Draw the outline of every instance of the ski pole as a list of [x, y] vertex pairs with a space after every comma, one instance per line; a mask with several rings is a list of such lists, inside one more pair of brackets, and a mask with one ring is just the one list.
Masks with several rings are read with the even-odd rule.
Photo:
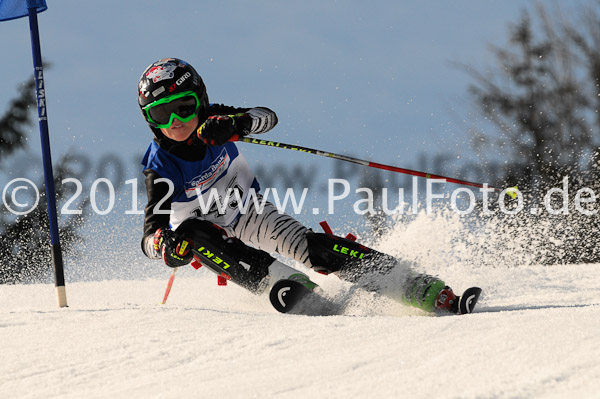
[[173, 270], [168, 282], [165, 292], [163, 300], [161, 304], [165, 304], [170, 293], [172, 287], [176, 272], [178, 268], [176, 266]]
[[[248, 137], [239, 138], [235, 137], [232, 141], [239, 141], [247, 143], [260, 145], [297, 151], [354, 163], [365, 166], [400, 173], [431, 179], [442, 179], [447, 182], [480, 188], [486, 188], [484, 184], [467, 181], [429, 173], [387, 165], [343, 155], [333, 153], [301, 146], [266, 140], [261, 140]], [[516, 198], [517, 194], [517, 187], [511, 187], [506, 189], [507, 194], [512, 198]], [[502, 191], [505, 189], [487, 186], [487, 188], [497, 191]]]

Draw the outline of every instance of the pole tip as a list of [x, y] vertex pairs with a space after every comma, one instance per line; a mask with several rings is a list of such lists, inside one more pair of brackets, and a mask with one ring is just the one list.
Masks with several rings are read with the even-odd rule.
[[513, 199], [517, 198], [518, 192], [518, 188], [517, 186], [513, 186], [513, 187], [506, 188], [506, 194], [510, 196]]
[[57, 289], [58, 305], [60, 307], [68, 307], [67, 302], [66, 291], [65, 286], [57, 286], [56, 289]]

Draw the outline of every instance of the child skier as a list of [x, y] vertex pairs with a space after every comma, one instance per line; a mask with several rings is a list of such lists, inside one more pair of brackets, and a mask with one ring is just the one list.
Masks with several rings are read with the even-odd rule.
[[[261, 211], [252, 200], [245, 212], [241, 212], [237, 198], [246, 205], [251, 191], [259, 193], [259, 183], [233, 141], [240, 137], [268, 132], [277, 124], [277, 114], [265, 107], [241, 108], [209, 103], [205, 86], [200, 76], [190, 64], [174, 57], [153, 62], [143, 73], [139, 81], [138, 101], [143, 115], [155, 136], [142, 161], [148, 199], [145, 214], [142, 249], [147, 258], [163, 259], [167, 266], [177, 267], [189, 264], [193, 259], [192, 246], [205, 264], [221, 275], [257, 293], [262, 292], [280, 278], [298, 279], [308, 287], [310, 282], [306, 276], [274, 259], [269, 253], [277, 253], [324, 274], [333, 273], [348, 281], [361, 282], [366, 275], [389, 273], [396, 263], [394, 258], [363, 246], [351, 240], [327, 234], [313, 232], [287, 214], [282, 214], [268, 201]], [[420, 274], [412, 274], [397, 290], [397, 298], [428, 311], [458, 312], [457, 296], [440, 279]], [[211, 200], [215, 203], [209, 210], [199, 205], [201, 200], [206, 204]], [[218, 206], [217, 201], [230, 200], [226, 206]]]

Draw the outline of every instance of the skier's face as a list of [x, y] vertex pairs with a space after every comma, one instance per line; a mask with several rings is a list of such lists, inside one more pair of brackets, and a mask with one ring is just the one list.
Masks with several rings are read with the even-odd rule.
[[187, 140], [190, 136], [195, 130], [198, 124], [198, 116], [185, 123], [181, 121], [176, 117], [174, 118], [173, 122], [169, 128], [160, 128], [161, 132], [168, 138], [179, 142]]

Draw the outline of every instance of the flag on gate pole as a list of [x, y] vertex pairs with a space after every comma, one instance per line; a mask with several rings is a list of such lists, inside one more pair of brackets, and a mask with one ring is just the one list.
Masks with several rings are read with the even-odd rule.
[[47, 7], [45, 0], [0, 0], [0, 21], [10, 20], [28, 16], [30, 27], [32, 52], [37, 99], [38, 118], [41, 141], [48, 214], [50, 229], [51, 251], [54, 269], [55, 285], [57, 290], [58, 302], [59, 307], [66, 307], [67, 303], [65, 286], [63, 262], [58, 230], [55, 191], [48, 129], [45, 88], [39, 35], [37, 13], [45, 11]]
[[4, 21], [21, 18], [29, 15], [29, 8], [35, 8], [37, 13], [44, 12], [47, 8], [45, 0], [0, 0], [0, 21]]

